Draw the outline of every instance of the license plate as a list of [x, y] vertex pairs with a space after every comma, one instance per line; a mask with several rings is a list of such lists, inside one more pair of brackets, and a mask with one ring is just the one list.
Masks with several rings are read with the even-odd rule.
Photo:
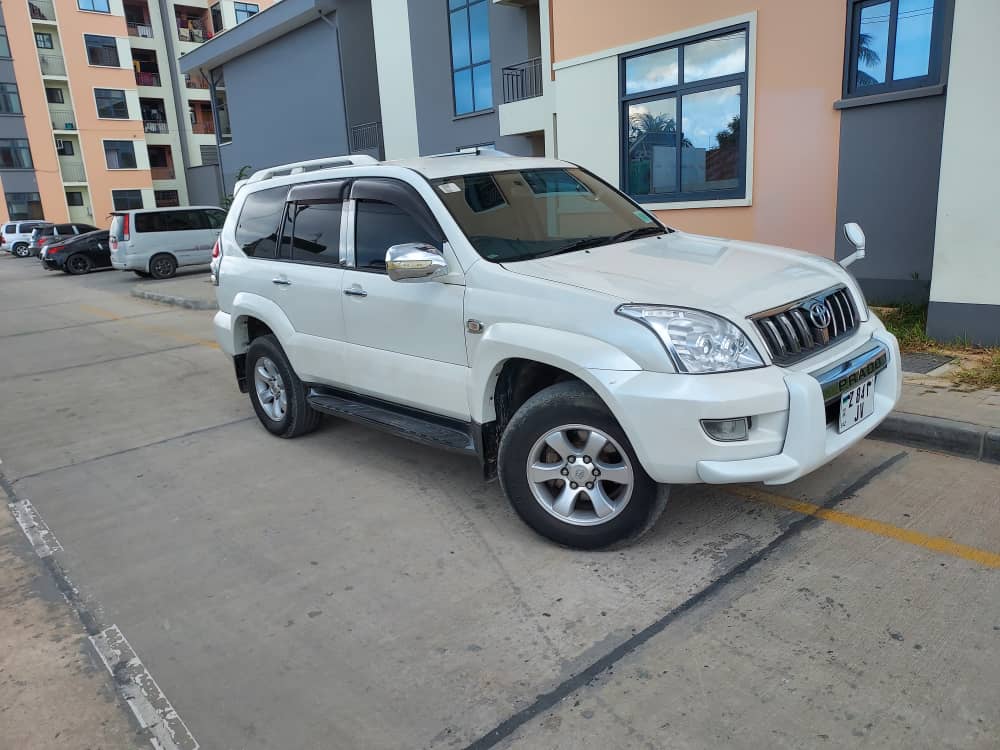
[[851, 428], [868, 417], [874, 412], [875, 404], [875, 394], [874, 390], [875, 378], [873, 377], [853, 387], [841, 395], [840, 405], [839, 432], [843, 432]]

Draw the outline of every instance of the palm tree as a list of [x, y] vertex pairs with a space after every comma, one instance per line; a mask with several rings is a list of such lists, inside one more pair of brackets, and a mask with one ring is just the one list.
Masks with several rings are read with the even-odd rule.
[[[648, 112], [638, 112], [631, 115], [629, 119], [630, 132], [629, 137], [630, 142], [635, 145], [641, 137], [647, 134], [674, 134], [678, 131], [675, 119], [664, 114], [655, 115]], [[692, 145], [689, 139], [683, 137], [681, 141], [683, 146], [689, 147]]]
[[858, 68], [856, 75], [856, 85], [860, 87], [874, 85], [880, 83], [875, 77], [861, 69], [862, 65], [866, 67], [876, 67], [881, 61], [881, 57], [872, 46], [873, 38], [871, 34], [865, 33], [860, 33], [857, 50]]

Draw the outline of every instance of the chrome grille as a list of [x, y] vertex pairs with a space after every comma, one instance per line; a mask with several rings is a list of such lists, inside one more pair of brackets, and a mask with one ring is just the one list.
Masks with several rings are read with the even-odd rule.
[[853, 332], [857, 328], [859, 317], [847, 288], [840, 286], [794, 303], [750, 316], [767, 345], [773, 361], [778, 364], [789, 364], [810, 356]]

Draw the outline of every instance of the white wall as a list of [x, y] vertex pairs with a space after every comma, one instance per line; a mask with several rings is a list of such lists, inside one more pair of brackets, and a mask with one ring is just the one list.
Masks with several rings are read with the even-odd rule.
[[998, 197], [997, 176], [1000, 172], [1000, 143], [993, 134], [1000, 119], [1000, 90], [996, 82], [996, 32], [1000, 27], [1000, 3], [995, 0], [958, 0], [955, 10], [943, 142], [932, 279], [930, 297], [932, 301], [1000, 305], [1000, 232], [997, 225]]
[[385, 155], [387, 159], [414, 157], [419, 155], [419, 150], [408, 10], [408, 0], [372, 0], [372, 13]]
[[583, 165], [613, 185], [619, 184], [620, 145], [619, 134], [619, 87], [618, 80], [619, 62], [617, 56], [610, 56], [557, 69], [555, 93], [556, 105], [556, 150], [555, 157]]

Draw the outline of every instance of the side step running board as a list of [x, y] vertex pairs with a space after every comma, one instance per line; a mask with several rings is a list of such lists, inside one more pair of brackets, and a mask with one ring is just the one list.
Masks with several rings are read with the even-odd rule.
[[306, 399], [313, 409], [338, 417], [377, 428], [411, 440], [469, 455], [478, 456], [472, 424], [430, 414], [406, 407], [320, 387], [310, 387]]

